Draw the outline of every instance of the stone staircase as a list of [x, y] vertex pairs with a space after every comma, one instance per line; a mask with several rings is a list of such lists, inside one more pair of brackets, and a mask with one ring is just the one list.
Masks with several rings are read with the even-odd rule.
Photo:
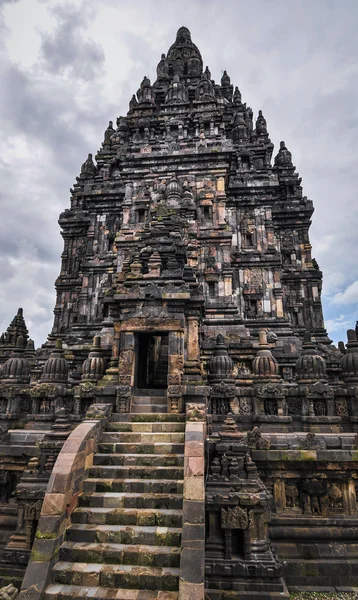
[[157, 413], [132, 414], [114, 415], [102, 436], [89, 476], [85, 481], [79, 504], [72, 514], [72, 521], [60, 550], [59, 559], [52, 570], [52, 583], [46, 588], [45, 600], [80, 598], [128, 600], [176, 600], [178, 596], [183, 494], [184, 434], [185, 427], [184, 415]]
[[137, 390], [136, 395], [132, 396], [131, 407], [131, 413], [163, 413], [167, 412], [167, 401], [166, 390], [156, 389], [146, 389], [142, 390]]

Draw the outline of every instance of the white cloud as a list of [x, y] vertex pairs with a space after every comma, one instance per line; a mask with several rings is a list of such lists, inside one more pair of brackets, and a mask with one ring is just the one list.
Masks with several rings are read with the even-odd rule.
[[342, 330], [343, 329], [352, 327], [352, 323], [350, 320], [346, 320], [344, 315], [340, 315], [340, 316], [334, 319], [327, 319], [326, 322], [326, 326], [329, 333], [330, 334], [332, 334]]
[[334, 304], [342, 305], [346, 305], [357, 304], [357, 317], [358, 315], [358, 280], [357, 280], [347, 287], [343, 292], [339, 292], [335, 294], [332, 300]]

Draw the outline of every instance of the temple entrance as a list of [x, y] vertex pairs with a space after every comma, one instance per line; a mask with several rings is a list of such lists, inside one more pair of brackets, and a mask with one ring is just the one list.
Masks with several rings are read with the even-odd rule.
[[136, 389], [163, 389], [167, 387], [168, 365], [168, 333], [137, 333], [136, 356]]

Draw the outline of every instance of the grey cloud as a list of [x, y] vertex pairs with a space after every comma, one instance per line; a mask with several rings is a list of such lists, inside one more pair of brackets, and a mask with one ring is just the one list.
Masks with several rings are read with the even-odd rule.
[[92, 11], [87, 3], [86, 5], [82, 4], [78, 5], [57, 5], [51, 9], [57, 20], [57, 25], [53, 34], [42, 33], [42, 56], [45, 67], [50, 73], [55, 73], [68, 70], [72, 76], [86, 80], [91, 80], [96, 76], [103, 66], [105, 59], [103, 51], [100, 45], [87, 38], [84, 32], [92, 16]]
[[[2, 182], [0, 197], [2, 216], [0, 223], [0, 268], [2, 284], [0, 291], [0, 331], [5, 329], [19, 306], [23, 306], [30, 332], [38, 344], [44, 342], [52, 324], [52, 311], [55, 301], [54, 282], [59, 272], [62, 242], [57, 222], [58, 214], [69, 204], [69, 188], [89, 150], [95, 152], [101, 140], [106, 122], [113, 111], [114, 105], [102, 96], [99, 71], [104, 65], [99, 46], [84, 38], [81, 33], [88, 23], [86, 19], [80, 20], [81, 5], [77, 4], [75, 12], [57, 10], [59, 22], [51, 36], [43, 37], [40, 56], [31, 69], [24, 69], [5, 55], [0, 70], [2, 85], [0, 109], [1, 146], [10, 150], [11, 159], [4, 151], [0, 160], [0, 178]], [[63, 48], [60, 43], [67, 17], [75, 41], [63, 58], [64, 69], [53, 70], [56, 51], [58, 61]], [[85, 109], [83, 104], [81, 94], [86, 96]], [[1, 21], [2, 28], [6, 31], [6, 25]], [[16, 149], [19, 144], [20, 148], [18, 155]], [[96, 80], [89, 81], [89, 75]]]

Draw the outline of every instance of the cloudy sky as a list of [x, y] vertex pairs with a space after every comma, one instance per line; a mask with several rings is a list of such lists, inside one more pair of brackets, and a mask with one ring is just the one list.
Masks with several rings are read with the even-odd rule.
[[314, 201], [315, 209], [311, 231], [313, 254], [324, 273], [324, 310], [327, 328], [333, 340], [345, 339], [345, 330], [354, 325], [358, 315], [358, 58], [358, 0], [164, 0], [0, 0], [0, 332], [5, 329], [19, 306], [23, 306], [26, 320], [37, 346], [43, 343], [52, 325], [52, 311], [55, 300], [53, 283], [59, 272], [62, 242], [57, 221], [59, 213], [69, 206], [69, 191], [87, 154], [98, 149], [109, 120], [127, 112], [129, 100], [145, 74], [154, 79], [156, 64], [174, 41], [177, 29], [183, 25], [188, 27], [215, 79], [219, 82], [223, 70], [227, 69], [233, 83], [240, 87], [244, 99], [256, 112], [262, 108], [275, 148], [284, 139], [303, 180], [304, 193]]

